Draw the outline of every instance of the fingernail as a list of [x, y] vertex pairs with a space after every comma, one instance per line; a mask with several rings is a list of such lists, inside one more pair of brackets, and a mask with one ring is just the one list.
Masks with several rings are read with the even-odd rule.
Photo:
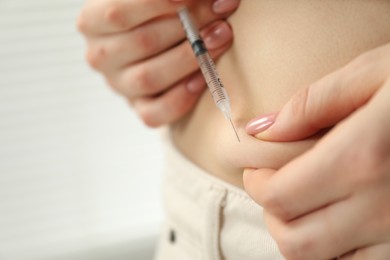
[[262, 115], [249, 121], [247, 125], [246, 126], [246, 132], [250, 135], [256, 135], [268, 129], [274, 124], [276, 117], [277, 114], [275, 113], [272, 113], [268, 114]]
[[217, 14], [230, 12], [236, 9], [239, 3], [239, 0], [219, 0], [215, 1], [212, 8], [215, 13], [217, 13]]
[[187, 88], [189, 92], [194, 93], [198, 93], [205, 88], [206, 84], [203, 75], [199, 72], [198, 72], [189, 79], [186, 85]]
[[208, 49], [216, 49], [224, 45], [229, 42], [232, 38], [232, 32], [230, 26], [225, 22], [220, 22], [214, 26], [207, 32], [205, 38], [204, 36], [204, 41]]

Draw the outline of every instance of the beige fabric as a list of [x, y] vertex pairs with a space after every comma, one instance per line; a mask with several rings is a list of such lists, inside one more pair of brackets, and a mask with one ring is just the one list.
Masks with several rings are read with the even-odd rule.
[[275, 243], [267, 232], [262, 215], [262, 208], [253, 202], [243, 190], [222, 181], [208, 174], [193, 164], [177, 151], [168, 140], [166, 147], [167, 161], [163, 186], [163, 196], [167, 218], [161, 235], [158, 252], [156, 256], [156, 260], [219, 260], [223, 259], [230, 260], [266, 260], [283, 259], [279, 252]]

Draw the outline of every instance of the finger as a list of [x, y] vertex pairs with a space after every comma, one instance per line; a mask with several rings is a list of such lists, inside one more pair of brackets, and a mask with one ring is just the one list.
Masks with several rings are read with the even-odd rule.
[[243, 181], [244, 189], [253, 200], [260, 205], [263, 206], [264, 199], [263, 198], [263, 194], [266, 187], [276, 172], [275, 170], [271, 169], [245, 169], [243, 173]]
[[[166, 89], [176, 83], [180, 79], [184, 78], [199, 69], [198, 64], [193, 53], [190, 45], [185, 42], [155, 57], [124, 69], [114, 77], [112, 84], [119, 92], [131, 98], [147, 95], [154, 95]], [[215, 48], [209, 53], [213, 58], [218, 57], [230, 47], [232, 37], [232, 33], [229, 25], [225, 22], [218, 22], [216, 29], [205, 38], [205, 42], [211, 41], [218, 42]]]
[[350, 162], [338, 155], [343, 153], [341, 147], [339, 152], [335, 153], [333, 148], [334, 144], [341, 145], [339, 141], [341, 137], [336, 140], [331, 140], [327, 139], [303, 155], [291, 162], [274, 174], [270, 175], [268, 169], [261, 169], [246, 173], [244, 180], [246, 190], [254, 200], [265, 208], [272, 214], [286, 221], [291, 220], [320, 208], [331, 203], [344, 199], [350, 194], [352, 185], [349, 181], [350, 175], [345, 174], [350, 166]]
[[336, 256], [342, 255], [353, 250], [353, 249], [362, 247], [367, 244], [378, 242], [377, 234], [368, 230], [366, 222], [371, 213], [366, 210], [367, 204], [372, 202], [367, 201], [363, 204], [361, 200], [356, 199], [354, 200], [345, 200], [324, 208], [306, 216], [290, 222], [285, 222], [276, 217], [271, 214], [266, 215], [266, 223], [270, 230], [271, 234], [275, 239], [283, 255], [288, 259], [310, 260], [313, 259], [330, 259]]
[[[117, 34], [109, 37], [103, 37], [95, 42], [89, 49], [87, 55], [87, 59], [92, 67], [105, 73], [117, 70], [127, 65], [128, 66], [132, 64], [149, 58], [175, 45], [184, 38], [184, 32], [177, 17], [168, 17], [147, 24], [128, 33]], [[220, 47], [220, 43], [221, 37], [217, 37], [219, 32], [218, 25], [223, 21], [219, 21], [208, 25], [201, 30], [202, 37], [208, 37], [209, 39], [206, 44], [210, 51]]]
[[390, 259], [390, 241], [386, 243], [369, 246], [358, 250], [353, 254], [352, 260], [365, 260], [369, 259], [380, 260], [386, 260]]
[[[328, 165], [337, 165], [342, 176], [348, 176], [347, 179], [340, 179], [338, 173], [334, 177], [335, 181], [334, 185], [327, 184], [327, 178], [320, 178], [324, 187], [306, 184], [306, 179], [299, 176], [299, 170], [296, 171], [296, 179], [304, 181], [307, 187], [313, 186], [318, 188], [314, 191], [306, 192], [304, 186], [302, 194], [309, 200], [318, 200], [318, 194], [331, 193], [336, 192], [341, 189], [334, 186], [340, 183], [348, 183], [354, 185], [354, 193], [334, 203], [325, 203], [323, 207], [292, 221], [287, 221], [274, 214], [267, 220], [271, 233], [288, 259], [324, 259], [333, 257], [358, 248], [388, 239], [388, 212], [387, 201], [388, 195], [388, 164], [389, 144], [385, 142], [378, 142], [376, 137], [382, 135], [387, 138], [379, 138], [379, 140], [387, 140], [390, 124], [389, 117], [385, 114], [377, 111], [389, 111], [390, 83], [385, 83], [383, 87], [367, 106], [354, 115], [330, 133], [323, 142], [318, 144], [313, 150], [329, 146], [323, 157], [319, 152], [316, 157], [325, 159], [329, 156], [339, 160], [330, 160]], [[290, 193], [283, 198], [279, 197], [270, 204], [284, 209], [295, 203], [294, 207], [299, 207], [307, 202], [304, 197], [296, 197]], [[283, 185], [282, 181], [278, 181], [279, 186], [272, 186], [272, 182], [282, 174], [283, 169], [274, 174], [263, 183], [263, 190], [269, 188], [273, 191], [275, 187], [283, 190], [275, 193], [281, 193], [290, 186], [296, 186], [293, 179], [285, 181], [290, 185]], [[330, 177], [334, 171], [334, 168], [322, 165], [320, 161], [307, 160], [319, 165], [317, 171], [326, 168]], [[351, 137], [351, 132], [344, 129], [354, 129], [356, 135]], [[366, 119], [368, 115], [370, 124], [366, 124]], [[349, 147], [350, 151], [344, 152], [345, 147]], [[375, 158], [374, 154], [379, 154], [379, 159]], [[374, 137], [366, 138], [368, 133]], [[359, 143], [354, 147], [352, 143]], [[374, 129], [379, 124], [380, 128]], [[310, 173], [316, 174], [317, 170]], [[308, 162], [308, 168], [312, 167]], [[300, 193], [299, 188], [295, 192]], [[358, 149], [362, 147], [366, 149]]]
[[[372, 184], [380, 183], [385, 177], [382, 169], [388, 162], [390, 144], [387, 140], [390, 129], [390, 121], [388, 115], [377, 111], [389, 111], [390, 105], [388, 101], [390, 97], [390, 80], [388, 80], [374, 98], [367, 105], [335, 128], [329, 133], [313, 148], [272, 175], [265, 175], [263, 169], [247, 172], [244, 177], [245, 188], [255, 201], [264, 207], [273, 214], [286, 221], [293, 219], [333, 203], [344, 199], [353, 193]], [[252, 174], [250, 185], [246, 179]]]
[[179, 21], [177, 17], [167, 17], [156, 21], [152, 21], [129, 32], [111, 35], [108, 37], [102, 37], [93, 42], [90, 47], [87, 54], [87, 59], [92, 67], [98, 70], [106, 72], [119, 69], [125, 65], [129, 65], [140, 60], [148, 58], [176, 44], [185, 37]]
[[192, 109], [206, 85], [202, 74], [199, 72], [194, 74], [191, 78], [178, 84], [161, 95], [157, 97], [143, 98], [138, 99], [133, 102], [134, 109], [138, 112], [145, 124], [151, 127], [157, 127], [161, 125], [173, 122], [180, 118]]
[[239, 5], [240, 4], [240, 0], [218, 0], [213, 3], [213, 11], [217, 13], [226, 13], [234, 11]]
[[89, 1], [85, 7], [82, 10], [79, 16], [78, 23], [78, 27], [80, 31], [88, 35], [97, 35], [123, 31], [129, 30], [154, 18], [169, 13], [174, 14], [179, 6], [184, 4], [181, 2], [177, 2], [166, 0], [148, 0], [144, 1], [122, 0], [116, 1]]
[[362, 55], [346, 66], [320, 80], [309, 87], [302, 90], [292, 97], [288, 103], [282, 108], [280, 112], [261, 116], [250, 121], [247, 126], [247, 132], [252, 135], [256, 135], [257, 138], [265, 140], [282, 141], [289, 141], [301, 139], [309, 136], [321, 129], [329, 127], [338, 122], [366, 103], [383, 83], [389, 71], [388, 61], [383, 53], [385, 51], [389, 52], [390, 44], [387, 45]]

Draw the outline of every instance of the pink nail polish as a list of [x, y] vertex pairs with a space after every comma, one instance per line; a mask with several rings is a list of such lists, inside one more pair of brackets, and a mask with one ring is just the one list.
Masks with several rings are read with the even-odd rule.
[[275, 113], [272, 113], [268, 114], [262, 115], [259, 117], [255, 118], [248, 122], [248, 123], [246, 126], [246, 132], [251, 135], [255, 135], [265, 131], [266, 130], [274, 124], [276, 117], [277, 114]]
[[213, 7], [212, 7], [214, 12], [218, 14], [231, 12], [232, 11], [237, 8], [237, 7], [239, 4], [239, 0], [218, 0], [214, 2]]
[[207, 32], [205, 37], [203, 37], [206, 45], [208, 49], [213, 50], [211, 49], [216, 49], [224, 45], [229, 42], [232, 38], [233, 37], [231, 29], [227, 23], [225, 22], [220, 22], [220, 23], [211, 29], [211, 31]]

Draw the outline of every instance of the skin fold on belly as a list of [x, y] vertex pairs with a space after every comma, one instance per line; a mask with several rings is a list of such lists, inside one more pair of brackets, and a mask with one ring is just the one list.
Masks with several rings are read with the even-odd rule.
[[205, 91], [194, 111], [185, 118], [171, 126], [173, 140], [176, 146], [186, 157], [211, 174], [242, 188], [242, 171], [245, 167], [278, 169], [297, 156], [301, 154], [315, 144], [317, 137], [297, 142], [281, 143], [260, 141], [246, 134], [245, 125], [252, 118], [263, 113], [278, 111], [285, 102], [299, 89], [309, 85], [329, 73], [341, 67], [360, 54], [390, 41], [390, 1], [384, 0], [367, 1], [363, 0], [329, 1], [300, 0], [301, 1], [246, 0], [241, 3], [240, 9], [230, 18], [235, 37], [234, 46], [218, 61], [217, 68], [231, 99], [233, 119], [242, 143], [237, 141], [229, 123], [215, 106], [209, 93]]

